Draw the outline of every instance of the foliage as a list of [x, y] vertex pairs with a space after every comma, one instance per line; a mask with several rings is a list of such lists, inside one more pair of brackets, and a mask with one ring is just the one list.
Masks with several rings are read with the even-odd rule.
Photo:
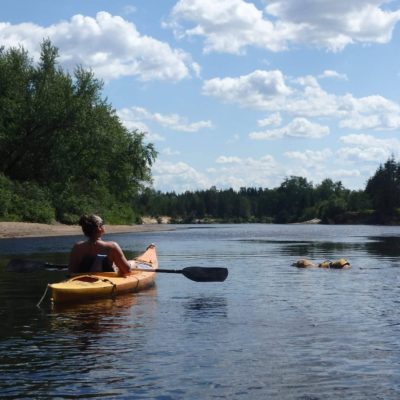
[[[371, 206], [366, 193], [354, 192], [344, 188], [341, 182], [334, 182], [328, 179], [325, 180], [315, 187], [304, 178], [292, 176], [285, 179], [279, 187], [274, 189], [250, 188], [241, 188], [238, 192], [232, 189], [218, 190], [214, 187], [204, 191], [186, 192], [181, 194], [157, 192], [147, 188], [140, 197], [138, 204], [140, 212], [158, 218], [163, 215], [171, 216], [174, 222], [250, 222], [277, 223], [300, 222], [318, 218], [327, 223], [345, 223], [343, 216], [347, 211], [352, 211], [352, 221], [356, 220], [356, 213], [367, 215], [366, 209]], [[356, 208], [358, 199], [360, 207]]]
[[39, 187], [38, 185], [32, 182], [13, 182], [0, 173], [0, 220], [51, 223], [55, 218], [55, 214], [50, 199], [50, 195], [48, 191]]
[[[14, 182], [26, 182], [28, 188], [39, 187], [49, 196], [47, 200], [54, 209], [57, 220], [67, 223], [76, 222], [80, 214], [97, 210], [110, 215], [112, 220], [130, 222], [136, 219], [134, 211], [134, 198], [146, 184], [151, 182], [151, 166], [157, 156], [153, 144], [144, 144], [144, 134], [136, 131], [130, 132], [123, 126], [112, 107], [101, 97], [102, 82], [95, 78], [92, 72], [77, 66], [72, 77], [57, 65], [58, 51], [48, 40], [43, 40], [39, 64], [35, 65], [23, 48], [0, 49], [0, 149], [0, 173]], [[36, 218], [32, 212], [26, 217], [32, 219]]]
[[396, 209], [400, 206], [400, 164], [395, 162], [394, 158], [392, 157], [386, 161], [384, 165], [380, 165], [375, 174], [368, 180], [365, 191], [370, 197], [374, 208], [378, 214], [381, 220], [391, 219], [392, 218], [397, 217], [397, 213]]

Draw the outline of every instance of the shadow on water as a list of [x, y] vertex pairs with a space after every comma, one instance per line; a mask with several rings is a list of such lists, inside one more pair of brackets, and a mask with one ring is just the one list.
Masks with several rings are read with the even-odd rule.
[[227, 317], [227, 301], [225, 297], [210, 296], [202, 297], [189, 298], [183, 305], [185, 310], [184, 317], [200, 319], [214, 317]]
[[362, 239], [362, 241], [345, 242], [341, 241], [318, 241], [312, 240], [308, 241], [302, 240], [253, 240], [252, 243], [256, 243], [274, 246], [275, 250], [284, 256], [292, 256], [296, 258], [322, 259], [347, 257], [351, 254], [359, 252], [364, 252], [376, 258], [398, 258], [400, 255], [400, 236], [371, 236]]
[[364, 244], [366, 251], [370, 254], [375, 256], [398, 257], [400, 256], [400, 236], [388, 236], [384, 237], [369, 237], [369, 242]]

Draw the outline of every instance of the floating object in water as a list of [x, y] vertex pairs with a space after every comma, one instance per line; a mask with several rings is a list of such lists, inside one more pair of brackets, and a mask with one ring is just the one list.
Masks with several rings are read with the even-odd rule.
[[342, 258], [339, 259], [334, 261], [327, 260], [322, 262], [318, 264], [314, 264], [314, 263], [307, 259], [301, 259], [297, 260], [295, 263], [291, 264], [299, 268], [310, 268], [314, 267], [330, 269], [346, 269], [351, 268], [350, 264], [346, 259]]
[[297, 260], [293, 265], [299, 268], [304, 268], [317, 267], [317, 265], [313, 264], [310, 260], [304, 259], [299, 259], [301, 260]]

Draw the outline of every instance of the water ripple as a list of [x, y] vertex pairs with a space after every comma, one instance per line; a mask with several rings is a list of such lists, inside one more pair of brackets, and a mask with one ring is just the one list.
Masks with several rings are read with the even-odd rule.
[[[48, 282], [61, 280], [64, 276], [58, 272], [46, 272], [21, 276], [4, 272], [4, 267], [11, 254], [34, 254], [37, 259], [64, 261], [69, 244], [65, 238], [55, 242], [53, 248], [50, 240], [0, 241], [0, 248], [6, 256], [0, 260], [0, 315], [3, 325], [0, 335], [0, 398], [44, 398], [201, 399], [261, 399], [306, 400], [347, 398], [352, 399], [400, 399], [400, 344], [398, 339], [400, 331], [400, 278], [398, 271], [399, 228], [395, 227], [353, 227], [254, 225], [226, 225], [151, 234], [120, 235], [117, 240], [127, 249], [135, 242], [135, 251], [156, 241], [162, 268], [182, 268], [195, 265], [229, 267], [229, 277], [224, 283], [195, 283], [180, 275], [159, 274], [156, 288], [146, 292], [79, 305], [53, 306], [46, 299], [40, 309], [35, 306]], [[352, 269], [344, 271], [314, 269], [302, 270], [290, 266], [295, 259], [307, 257], [315, 261], [344, 257], [350, 260]]]

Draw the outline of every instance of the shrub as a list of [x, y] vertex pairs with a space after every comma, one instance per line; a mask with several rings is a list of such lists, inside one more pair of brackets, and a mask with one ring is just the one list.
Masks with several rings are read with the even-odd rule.
[[33, 222], [50, 223], [54, 221], [55, 217], [55, 212], [51, 202], [49, 192], [45, 189], [40, 188], [37, 184], [30, 182], [14, 182], [0, 174], [0, 219], [11, 221], [22, 221]]

